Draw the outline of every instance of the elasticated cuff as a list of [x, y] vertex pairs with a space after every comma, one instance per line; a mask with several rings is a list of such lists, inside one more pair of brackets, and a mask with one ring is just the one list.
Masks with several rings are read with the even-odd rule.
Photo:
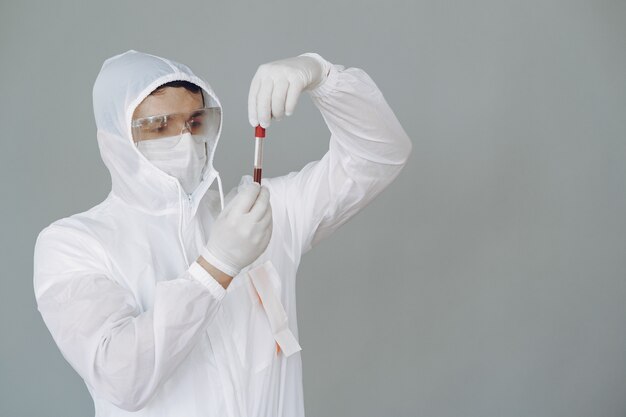
[[190, 265], [189, 270], [190, 276], [204, 285], [211, 293], [217, 300], [221, 300], [225, 296], [226, 291], [218, 281], [204, 269], [201, 265], [196, 262], [194, 262]]

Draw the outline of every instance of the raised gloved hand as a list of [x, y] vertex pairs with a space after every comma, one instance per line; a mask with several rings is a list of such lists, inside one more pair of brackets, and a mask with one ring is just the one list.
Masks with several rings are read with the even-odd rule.
[[299, 96], [303, 90], [312, 90], [324, 82], [330, 69], [330, 63], [317, 54], [313, 53], [308, 53], [295, 57], [271, 62], [259, 66], [251, 82], [248, 100], [249, 123], [254, 127], [260, 124], [264, 128], [269, 127], [271, 118], [279, 120], [285, 115], [290, 116], [293, 112]]
[[216, 268], [233, 277], [259, 257], [267, 247], [272, 233], [273, 224], [269, 190], [266, 186], [261, 187], [258, 183], [244, 185], [237, 194], [225, 207], [214, 222], [206, 247], [202, 251], [201, 256]]

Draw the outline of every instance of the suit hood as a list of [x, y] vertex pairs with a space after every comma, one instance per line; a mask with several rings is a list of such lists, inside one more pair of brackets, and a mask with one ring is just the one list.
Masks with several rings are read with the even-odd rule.
[[188, 66], [157, 56], [130, 50], [124, 53], [111, 57], [104, 62], [93, 87], [93, 103], [99, 149], [103, 161], [110, 173], [112, 185], [111, 193], [131, 206], [155, 214], [160, 212], [178, 209], [181, 199], [188, 198], [194, 214], [200, 201], [213, 181], [217, 178], [223, 208], [223, 194], [219, 174], [213, 167], [214, 153], [221, 134], [223, 114], [215, 141], [207, 146], [207, 165], [200, 184], [189, 196], [184, 192], [177, 178], [165, 173], [150, 162], [136, 147], [132, 138], [131, 125], [132, 115], [137, 106], [153, 91], [161, 85], [173, 81], [187, 81], [201, 87], [206, 106], [222, 107], [218, 98], [208, 83], [194, 74]]

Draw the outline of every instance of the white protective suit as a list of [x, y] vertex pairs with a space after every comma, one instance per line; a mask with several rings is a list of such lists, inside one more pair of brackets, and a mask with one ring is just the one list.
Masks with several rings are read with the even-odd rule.
[[[371, 78], [363, 70], [333, 65], [326, 81], [309, 93], [331, 132], [328, 152], [320, 159], [284, 176], [262, 179], [270, 191], [274, 230], [267, 251], [235, 277], [226, 290], [195, 262], [207, 240], [212, 224], [224, 203], [219, 180], [219, 193], [209, 187], [218, 175], [212, 164], [216, 144], [210, 147], [208, 168], [199, 187], [189, 196], [183, 192], [178, 181], [152, 165], [133, 145], [130, 124], [134, 108], [157, 86], [175, 80], [186, 80], [201, 86], [207, 103], [220, 105], [211, 87], [184, 65], [151, 55], [130, 51], [105, 61], [94, 87], [94, 108], [99, 149], [112, 178], [112, 190], [103, 202], [84, 212], [54, 222], [42, 230], [36, 241], [34, 260], [34, 290], [39, 310], [61, 353], [83, 379], [94, 401], [96, 416], [207, 417], [304, 416], [301, 359], [299, 350], [287, 356], [276, 344], [275, 335], [259, 297], [255, 295], [248, 272], [260, 265], [270, 265], [271, 282], [288, 318], [288, 332], [298, 339], [296, 308], [296, 272], [302, 255], [357, 213], [398, 176], [411, 151], [411, 142]], [[323, 280], [337, 280], [326, 271]], [[240, 184], [253, 180], [246, 174]]]

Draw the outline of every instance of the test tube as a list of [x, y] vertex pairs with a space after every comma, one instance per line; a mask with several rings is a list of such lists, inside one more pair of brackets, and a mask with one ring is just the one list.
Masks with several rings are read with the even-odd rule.
[[254, 182], [261, 184], [262, 173], [263, 151], [263, 141], [265, 137], [265, 129], [258, 124], [255, 129], [255, 144], [254, 163], [254, 167], [253, 176]]

